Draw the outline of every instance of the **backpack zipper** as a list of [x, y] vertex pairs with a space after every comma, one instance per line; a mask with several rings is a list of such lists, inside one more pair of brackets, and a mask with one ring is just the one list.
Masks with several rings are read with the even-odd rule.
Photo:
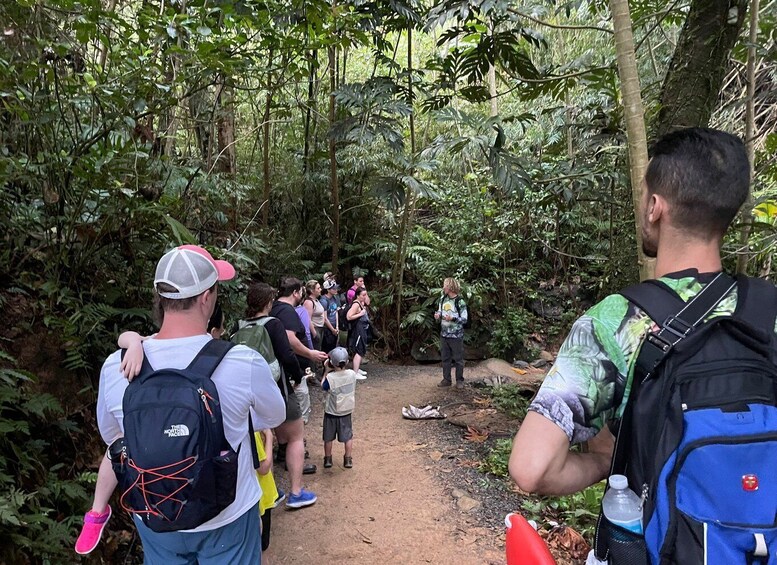
[[213, 423], [215, 423], [216, 419], [208, 400], [212, 401], [216, 406], [219, 402], [209, 395], [207, 391], [200, 387], [197, 390], [204, 404], [206, 410], [209, 414]]

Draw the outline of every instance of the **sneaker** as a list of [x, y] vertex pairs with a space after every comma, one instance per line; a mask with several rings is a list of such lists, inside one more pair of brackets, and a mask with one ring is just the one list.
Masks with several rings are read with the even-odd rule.
[[356, 373], [356, 377], [355, 377], [357, 381], [366, 380], [367, 378], [367, 374], [360, 371]]
[[365, 377], [367, 376], [367, 372], [361, 369], [360, 369], [356, 372], [359, 374]]
[[325, 456], [324, 459], [324, 468], [331, 468], [333, 465], [332, 456]]
[[456, 381], [456, 383], [455, 387], [458, 389], [463, 389], [464, 387], [464, 381], [462, 380], [460, 381]]
[[305, 464], [303, 468], [303, 473], [304, 475], [315, 474], [317, 471], [317, 466], [314, 464]]
[[277, 489], [278, 493], [278, 495], [272, 507], [273, 509], [278, 507], [286, 498], [286, 494], [283, 490], [279, 489]]
[[87, 512], [84, 517], [84, 524], [75, 545], [75, 550], [77, 554], [84, 555], [88, 554], [94, 550], [99, 542], [104, 529], [111, 516], [112, 512], [110, 505], [108, 505], [105, 511], [101, 514], [91, 511]]
[[343, 463], [344, 467], [349, 469], [353, 467], [353, 463], [352, 456], [344, 456]]
[[317, 501], [317, 496], [312, 492], [302, 488], [299, 494], [290, 493], [286, 501], [286, 508], [301, 508], [309, 506], [313, 504]]
[[440, 387], [449, 387], [451, 386], [451, 382], [450, 380], [442, 379], [438, 384], [437, 386]]

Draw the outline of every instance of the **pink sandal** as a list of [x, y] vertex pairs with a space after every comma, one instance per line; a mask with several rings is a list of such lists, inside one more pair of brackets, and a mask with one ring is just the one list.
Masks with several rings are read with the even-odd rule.
[[75, 545], [75, 552], [81, 555], [86, 555], [93, 551], [99, 543], [103, 531], [112, 514], [110, 505], [108, 505], [105, 511], [101, 514], [91, 511], [87, 512], [84, 517], [84, 524]]

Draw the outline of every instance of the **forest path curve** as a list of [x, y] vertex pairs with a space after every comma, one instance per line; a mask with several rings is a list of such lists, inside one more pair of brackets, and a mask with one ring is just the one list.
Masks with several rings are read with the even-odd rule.
[[[322, 390], [311, 388], [313, 412], [305, 433], [311, 462], [318, 464], [318, 473], [304, 477], [304, 485], [318, 495], [318, 502], [310, 507], [290, 512], [281, 506], [273, 511], [271, 544], [262, 561], [270, 565], [327, 563], [484, 564], [504, 562], [503, 548], [496, 548], [496, 536], [481, 535], [486, 532], [457, 508], [448, 488], [435, 475], [432, 462], [416, 428], [430, 422], [402, 420], [401, 407], [410, 404], [421, 406], [428, 402], [455, 402], [456, 391], [435, 388], [441, 377], [440, 366], [395, 366], [373, 362], [364, 367], [369, 379], [357, 383], [356, 406], [353, 417], [354, 439], [354, 468], [343, 468], [343, 445], [336, 442], [333, 451], [334, 468], [323, 470], [322, 417]], [[286, 489], [288, 484], [282, 467], [275, 465], [275, 472], [279, 487]], [[469, 369], [465, 377], [475, 377]]]

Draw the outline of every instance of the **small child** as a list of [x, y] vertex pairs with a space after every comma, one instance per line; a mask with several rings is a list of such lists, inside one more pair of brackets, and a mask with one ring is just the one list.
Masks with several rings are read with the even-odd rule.
[[357, 377], [353, 370], [345, 368], [349, 360], [348, 351], [342, 347], [338, 347], [329, 352], [329, 357], [325, 363], [325, 371], [321, 387], [326, 392], [325, 405], [325, 411], [323, 424], [324, 458], [324, 468], [332, 468], [332, 445], [336, 437], [340, 443], [345, 443], [345, 452], [343, 462], [344, 468], [352, 468], [352, 446], [353, 442], [352, 421], [351, 415], [355, 404], [355, 388]]
[[[95, 493], [91, 510], [84, 515], [84, 522], [75, 545], [76, 554], [84, 555], [91, 553], [99, 543], [104, 529], [112, 514], [112, 510], [108, 502], [118, 484], [112, 465], [108, 449], [106, 451], [98, 470], [95, 488]], [[130, 381], [140, 373], [144, 356], [142, 342], [149, 337], [142, 336], [135, 332], [128, 331], [123, 333], [119, 336], [118, 343], [119, 347], [126, 350], [121, 362], [120, 369], [126, 378]], [[212, 316], [208, 323], [207, 332], [215, 339], [220, 339], [224, 332], [224, 324], [225, 318], [221, 306], [217, 303]], [[121, 438], [119, 437], [110, 442], [112, 446]]]
[[272, 473], [273, 457], [272, 459], [273, 436], [272, 431], [268, 429], [255, 432], [255, 442], [259, 464], [256, 470], [262, 493], [259, 504], [261, 521], [261, 542], [262, 552], [267, 550], [270, 542], [271, 520], [271, 510], [285, 499], [285, 494], [278, 490]]

